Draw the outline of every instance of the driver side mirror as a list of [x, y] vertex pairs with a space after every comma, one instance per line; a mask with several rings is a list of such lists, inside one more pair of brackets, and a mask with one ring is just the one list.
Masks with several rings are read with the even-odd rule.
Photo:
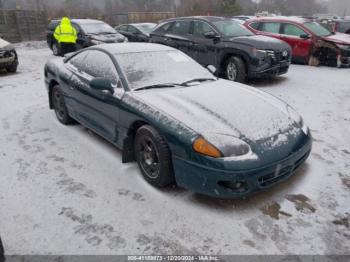
[[307, 40], [311, 38], [309, 34], [303, 34], [299, 36], [301, 37], [299, 38], [306, 40]]
[[213, 31], [209, 31], [211, 32], [208, 32], [204, 34], [205, 38], [212, 39], [219, 39], [220, 37], [218, 34]]
[[94, 78], [90, 83], [91, 90], [92, 89], [99, 91], [105, 91], [111, 94], [114, 94], [114, 88], [112, 84], [111, 80], [110, 80], [106, 78], [100, 77], [96, 77], [98, 78]]

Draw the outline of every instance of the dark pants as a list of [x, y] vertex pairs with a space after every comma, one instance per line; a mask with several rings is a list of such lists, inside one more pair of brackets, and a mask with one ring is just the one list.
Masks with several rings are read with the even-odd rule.
[[73, 43], [60, 43], [60, 50], [61, 48], [60, 52], [62, 56], [63, 56], [68, 53], [73, 52], [77, 51], [76, 50], [76, 45]]

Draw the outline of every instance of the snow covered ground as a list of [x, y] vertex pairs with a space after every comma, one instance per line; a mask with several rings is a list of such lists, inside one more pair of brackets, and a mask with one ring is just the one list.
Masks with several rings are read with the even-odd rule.
[[18, 49], [20, 60], [19, 73], [10, 75], [0, 72], [0, 232], [7, 254], [198, 254], [350, 254], [350, 170], [350, 70], [322, 67], [292, 66], [288, 75], [271, 80], [256, 81], [251, 84], [288, 102], [303, 115], [305, 121], [311, 128], [314, 138], [313, 154], [295, 177], [269, 191], [245, 199], [235, 200], [219, 200], [197, 195], [185, 190], [174, 188], [160, 191], [153, 188], [144, 181], [135, 163], [121, 165], [121, 152], [99, 137], [78, 125], [66, 127], [58, 123], [53, 112], [49, 110], [43, 75], [45, 61], [53, 56], [43, 43], [20, 44]]

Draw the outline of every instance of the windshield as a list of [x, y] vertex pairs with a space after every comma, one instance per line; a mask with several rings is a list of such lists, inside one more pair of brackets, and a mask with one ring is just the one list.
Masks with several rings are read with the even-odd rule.
[[315, 22], [306, 22], [308, 23], [304, 23], [304, 26], [314, 33], [315, 35], [320, 36], [327, 36], [331, 35], [331, 32], [319, 24]]
[[255, 35], [252, 32], [247, 29], [242, 25], [237, 22], [230, 20], [221, 20], [219, 21], [213, 22], [213, 23], [222, 34], [229, 37], [249, 36]]
[[148, 34], [152, 32], [156, 25], [157, 24], [143, 24], [135, 26], [141, 31]]
[[206, 79], [204, 78], [216, 79], [209, 71], [181, 52], [176, 50], [172, 51], [144, 52], [137, 53], [117, 54], [115, 55], [130, 85], [130, 89], [137, 89], [148, 86], [172, 83], [180, 84], [193, 79]]
[[89, 23], [83, 24], [85, 23], [81, 24], [80, 25], [86, 34], [92, 34], [114, 34], [117, 32], [112, 27], [107, 24], [103, 23]]

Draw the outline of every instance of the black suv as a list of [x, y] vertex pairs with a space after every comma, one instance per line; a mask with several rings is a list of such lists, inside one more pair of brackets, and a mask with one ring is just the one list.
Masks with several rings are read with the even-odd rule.
[[[77, 30], [78, 35], [77, 44], [77, 49], [85, 48], [87, 47], [104, 43], [115, 43], [124, 42], [128, 39], [122, 35], [109, 25], [99, 20], [85, 19], [71, 19], [72, 26]], [[48, 45], [53, 51], [54, 55], [60, 55], [60, 51], [59, 46], [54, 36], [54, 32], [56, 27], [60, 24], [60, 20], [52, 20], [48, 26], [47, 33], [47, 41]]]
[[164, 44], [178, 49], [186, 53], [202, 65], [206, 67], [210, 65], [215, 66], [217, 70], [216, 75], [224, 77], [232, 81], [243, 82], [248, 78], [256, 78], [265, 76], [278, 75], [287, 73], [291, 60], [291, 49], [288, 44], [282, 41], [268, 37], [255, 35], [250, 31], [240, 24], [231, 19], [218, 17], [188, 17], [184, 18], [176, 18], [162, 21], [151, 34], [150, 42]]

